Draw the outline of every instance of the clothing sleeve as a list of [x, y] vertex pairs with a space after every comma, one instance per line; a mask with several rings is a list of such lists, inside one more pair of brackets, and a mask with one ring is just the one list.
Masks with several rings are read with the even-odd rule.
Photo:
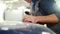
[[57, 11], [59, 10], [55, 7], [57, 7], [55, 1], [53, 0], [49, 0], [51, 1], [41, 1], [41, 5], [40, 5], [44, 13], [49, 14], [47, 15], [53, 14], [57, 15], [56, 16], [59, 20], [60, 22], [60, 18], [59, 14], [60, 16], [60, 11]]

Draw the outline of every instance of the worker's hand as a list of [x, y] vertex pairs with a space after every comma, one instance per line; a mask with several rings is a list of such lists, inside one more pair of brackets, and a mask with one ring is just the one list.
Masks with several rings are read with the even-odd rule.
[[36, 16], [28, 15], [27, 15], [23, 17], [23, 22], [27, 22], [36, 23], [37, 21], [37, 20]]
[[24, 0], [29, 3], [33, 0]]

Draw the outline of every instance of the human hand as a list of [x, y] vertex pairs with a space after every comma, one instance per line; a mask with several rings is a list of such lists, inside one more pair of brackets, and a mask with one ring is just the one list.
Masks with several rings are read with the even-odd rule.
[[23, 22], [27, 22], [36, 23], [37, 21], [37, 20], [36, 16], [28, 15], [27, 15], [23, 17]]
[[24, 0], [29, 3], [33, 0]]

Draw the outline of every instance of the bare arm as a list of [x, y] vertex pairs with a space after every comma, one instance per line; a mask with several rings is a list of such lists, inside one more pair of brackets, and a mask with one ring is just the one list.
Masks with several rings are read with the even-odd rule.
[[52, 15], [44, 16], [36, 16], [37, 20], [36, 18], [37, 22], [40, 22], [45, 23], [43, 22], [52, 23], [57, 23], [59, 21], [55, 14], [50, 14]]

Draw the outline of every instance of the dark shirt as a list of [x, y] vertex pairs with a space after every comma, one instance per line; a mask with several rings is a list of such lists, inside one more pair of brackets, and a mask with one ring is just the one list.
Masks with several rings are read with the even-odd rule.
[[[60, 31], [60, 27], [59, 29], [60, 25], [60, 11], [57, 5], [55, 0], [40, 0], [40, 2], [38, 1], [39, 2], [38, 6], [39, 10], [35, 13], [34, 12], [35, 16], [37, 13], [37, 16], [40, 16], [40, 12], [42, 16], [51, 15], [51, 14], [55, 14], [56, 16], [59, 20], [59, 22], [55, 24], [53, 23], [46, 23], [48, 27], [55, 31], [56, 32]], [[35, 9], [35, 7], [31, 7], [34, 9]], [[32, 6], [34, 6], [33, 4]], [[34, 3], [34, 2], [33, 1], [33, 3]], [[35, 2], [35, 4], [36, 4], [36, 3]]]
[[30, 2], [30, 7], [32, 11], [35, 11], [35, 5], [38, 0], [32, 0], [31, 4]]

